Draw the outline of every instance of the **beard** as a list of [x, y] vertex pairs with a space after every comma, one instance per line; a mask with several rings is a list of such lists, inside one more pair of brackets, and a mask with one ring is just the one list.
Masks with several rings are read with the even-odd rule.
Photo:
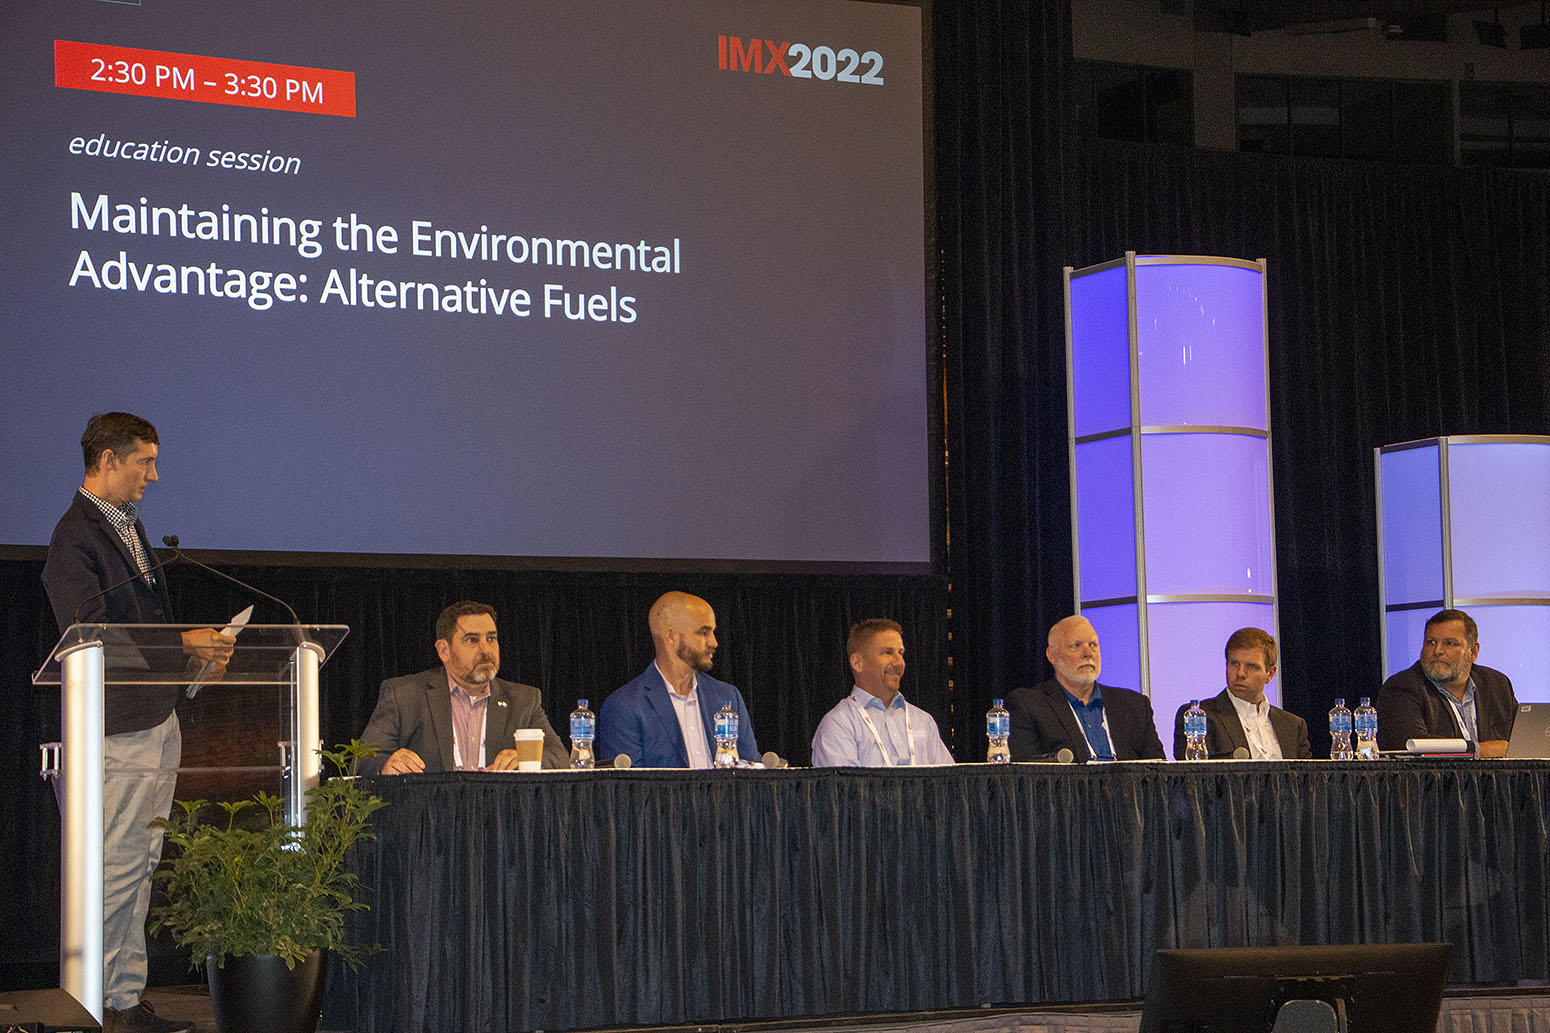
[[1098, 670], [1096, 666], [1092, 667], [1077, 666], [1073, 665], [1061, 671], [1062, 675], [1071, 683], [1077, 685], [1090, 685], [1095, 683], [1098, 676]]
[[1463, 674], [1464, 668], [1462, 662], [1452, 663], [1439, 658], [1431, 661], [1423, 662], [1423, 672], [1432, 680], [1443, 684], [1455, 681]]
[[714, 648], [698, 652], [694, 651], [686, 644], [681, 644], [678, 650], [678, 658], [694, 671], [704, 673], [711, 669], [714, 652]]

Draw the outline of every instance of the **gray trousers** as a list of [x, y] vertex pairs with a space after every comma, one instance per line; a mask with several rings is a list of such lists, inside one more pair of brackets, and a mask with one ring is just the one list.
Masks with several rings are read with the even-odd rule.
[[175, 713], [153, 729], [107, 736], [104, 741], [104, 984], [105, 1006], [122, 1011], [138, 1004], [147, 979], [146, 924], [151, 892], [151, 876], [160, 860], [164, 833], [148, 827], [150, 820], [170, 814], [181, 751], [181, 728]]

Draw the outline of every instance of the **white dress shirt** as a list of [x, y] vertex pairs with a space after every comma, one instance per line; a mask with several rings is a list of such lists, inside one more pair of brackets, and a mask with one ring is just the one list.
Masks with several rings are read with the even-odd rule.
[[1257, 704], [1246, 702], [1229, 690], [1227, 694], [1231, 700], [1246, 734], [1252, 760], [1281, 760], [1283, 756], [1276, 734], [1269, 717], [1270, 703], [1264, 698]]
[[712, 766], [712, 758], [697, 696], [698, 678], [694, 676], [687, 696], [681, 696], [673, 690], [665, 675], [654, 661], [653, 665], [662, 679], [665, 690], [674, 708], [685, 744], [689, 768], [708, 769]]

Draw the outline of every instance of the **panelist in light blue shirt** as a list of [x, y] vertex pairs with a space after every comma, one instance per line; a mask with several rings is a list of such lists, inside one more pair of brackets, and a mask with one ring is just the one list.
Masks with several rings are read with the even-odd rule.
[[907, 702], [899, 690], [905, 665], [901, 625], [891, 619], [873, 618], [856, 623], [850, 631], [847, 647], [854, 683], [853, 691], [821, 719], [812, 742], [813, 767], [863, 767], [945, 765], [954, 762], [940, 736], [935, 720], [925, 711]]

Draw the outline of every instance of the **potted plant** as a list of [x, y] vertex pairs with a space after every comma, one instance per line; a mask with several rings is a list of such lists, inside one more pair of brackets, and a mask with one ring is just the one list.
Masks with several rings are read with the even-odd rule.
[[205, 963], [217, 1025], [225, 1033], [312, 1033], [320, 1011], [326, 951], [355, 967], [374, 949], [345, 943], [347, 915], [368, 906], [353, 899], [358, 878], [344, 866], [352, 845], [373, 838], [368, 819], [385, 804], [350, 774], [359, 760], [375, 754], [375, 746], [354, 742], [320, 753], [337, 774], [308, 791], [306, 822], [299, 828], [283, 822], [283, 800], [266, 792], [236, 803], [180, 802], [170, 818], [153, 823], [164, 829], [170, 856], [155, 876], [163, 885], [169, 902], [153, 910], [152, 919], [167, 927], [175, 941], [191, 950], [193, 967]]

